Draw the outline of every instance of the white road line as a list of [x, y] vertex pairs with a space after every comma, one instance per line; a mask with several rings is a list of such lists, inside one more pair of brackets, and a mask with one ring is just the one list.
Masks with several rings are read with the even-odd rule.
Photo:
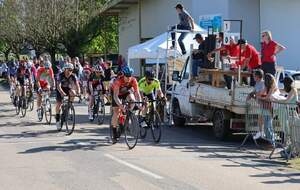
[[147, 170], [134, 165], [125, 161], [119, 159], [109, 154], [105, 154], [105, 156], [117, 162], [130, 168], [140, 172], [147, 175], [152, 177], [156, 179], [162, 179], [164, 178]]

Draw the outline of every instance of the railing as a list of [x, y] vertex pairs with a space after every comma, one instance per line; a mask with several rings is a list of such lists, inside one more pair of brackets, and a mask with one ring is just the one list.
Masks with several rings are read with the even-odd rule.
[[[241, 147], [245, 144], [249, 137], [255, 137], [259, 131], [262, 134], [261, 138], [266, 140], [270, 142], [272, 146], [272, 150], [269, 156], [270, 160], [276, 148], [282, 148], [281, 154], [284, 155], [287, 160], [291, 158], [291, 156], [299, 156], [300, 152], [300, 119], [299, 108], [297, 104], [293, 104], [274, 102], [264, 100], [256, 99], [251, 99], [247, 101], [246, 114], [246, 126], [245, 130], [247, 135], [242, 144]], [[258, 146], [256, 139], [252, 138], [257, 146]]]

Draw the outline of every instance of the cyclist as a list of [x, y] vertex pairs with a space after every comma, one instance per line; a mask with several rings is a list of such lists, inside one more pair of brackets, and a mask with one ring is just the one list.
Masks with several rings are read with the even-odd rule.
[[39, 68], [37, 71], [37, 75], [36, 80], [37, 78], [37, 83], [36, 83], [38, 91], [37, 92], [37, 113], [41, 113], [39, 111], [40, 108], [41, 110], [42, 93], [43, 89], [44, 91], [48, 91], [50, 94], [50, 87], [52, 87], [52, 89], [55, 89], [55, 82], [53, 70], [52, 70], [50, 62], [47, 61], [47, 62], [42, 65], [41, 64]]
[[89, 86], [88, 90], [89, 96], [89, 104], [88, 108], [89, 112], [89, 120], [93, 121], [93, 110], [92, 110], [94, 102], [94, 93], [97, 92], [97, 95], [101, 95], [102, 96], [104, 92], [104, 88], [103, 83], [104, 75], [102, 67], [100, 65], [96, 65], [93, 70], [94, 70], [92, 74], [90, 76], [88, 86]]
[[[57, 128], [60, 128], [60, 115], [59, 115], [62, 103], [63, 97], [66, 96], [70, 96], [70, 101], [74, 102], [74, 96], [76, 96], [76, 94], [80, 94], [80, 89], [79, 84], [75, 75], [72, 73], [74, 68], [72, 64], [70, 63], [68, 63], [64, 65], [64, 70], [59, 76], [59, 78], [57, 84], [57, 88], [56, 101], [57, 99], [56, 106], [56, 124]], [[74, 89], [75, 87], [75, 91]]]
[[84, 101], [87, 99], [86, 97], [88, 89], [88, 84], [89, 78], [92, 72], [92, 70], [87, 62], [83, 63], [85, 64], [83, 68], [83, 71], [81, 76], [81, 80], [80, 80], [82, 84], [82, 90]]
[[137, 81], [133, 76], [132, 78], [133, 70], [133, 69], [128, 66], [124, 66], [121, 71], [122, 75], [115, 79], [115, 80], [112, 85], [112, 109], [113, 113], [112, 120], [111, 124], [113, 128], [113, 137], [112, 141], [114, 145], [117, 141], [117, 132], [118, 118], [121, 112], [126, 110], [122, 104], [122, 100], [133, 101], [133, 102], [137, 100], [140, 103], [141, 99], [140, 93], [138, 89], [138, 85]]
[[15, 61], [11, 61], [13, 62], [10, 62], [8, 70], [8, 79], [10, 86], [10, 93], [12, 97], [12, 92], [14, 88], [15, 90], [16, 86], [16, 80], [17, 68], [18, 68]]
[[104, 68], [104, 85], [105, 91], [108, 91], [109, 87], [109, 83], [114, 75], [114, 73], [111, 67], [112, 67], [112, 63], [111, 61], [107, 61], [106, 63], [105, 61]]
[[[16, 75], [17, 77], [17, 83], [16, 94], [18, 97], [27, 95], [25, 93], [27, 88], [25, 83], [27, 79], [29, 83], [30, 84], [28, 84], [30, 88], [31, 84], [31, 72], [26, 66], [26, 62], [23, 60], [21, 60], [19, 64], [19, 69], [18, 67]], [[15, 105], [16, 97], [15, 99], [14, 103]]]
[[[156, 99], [155, 96], [156, 92], [158, 96], [158, 97], [163, 99], [165, 101], [166, 99], [161, 89], [159, 80], [154, 77], [154, 73], [149, 71], [146, 71], [145, 73], [145, 77], [139, 80], [138, 85], [140, 91], [143, 98], [145, 97], [149, 100], [152, 101]], [[145, 123], [144, 117], [148, 111], [147, 106], [146, 106], [142, 113], [142, 117], [141, 126], [143, 127], [147, 126], [146, 121]]]
[[32, 86], [31, 84], [30, 88], [31, 92], [30, 90], [30, 97], [29, 97], [30, 99], [33, 95], [32, 89], [36, 89], [36, 85], [35, 87], [36, 84], [37, 70], [35, 66], [31, 60], [30, 59], [27, 63], [27, 68], [30, 70], [31, 74], [31, 78], [32, 84], [31, 82]]

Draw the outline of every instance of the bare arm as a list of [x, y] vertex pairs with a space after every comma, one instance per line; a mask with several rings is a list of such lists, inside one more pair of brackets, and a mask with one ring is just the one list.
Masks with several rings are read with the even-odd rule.
[[277, 54], [286, 49], [287, 48], [282, 45], [277, 43], [277, 45], [275, 49], [275, 54]]
[[189, 15], [189, 20], [191, 24], [192, 30], [194, 30], [194, 21], [192, 17], [190, 16]]
[[142, 99], [141, 98], [140, 92], [138, 90], [134, 92], [134, 95], [138, 102], [141, 102]]

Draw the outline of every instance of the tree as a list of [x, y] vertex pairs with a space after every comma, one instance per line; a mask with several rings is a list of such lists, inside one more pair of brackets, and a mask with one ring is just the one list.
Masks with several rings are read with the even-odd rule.
[[[4, 0], [0, 7], [0, 18], [3, 17], [0, 27], [5, 29], [0, 31], [0, 37], [9, 47], [14, 52], [19, 53], [25, 47], [31, 47], [36, 50], [38, 55], [44, 52], [48, 52], [54, 61], [56, 52], [61, 52], [63, 48], [70, 56], [77, 56], [90, 50], [89, 46], [92, 44], [94, 48], [106, 53], [111, 50], [116, 50], [117, 34], [117, 18], [113, 17], [100, 17], [97, 12], [105, 2], [104, 0], [17, 0]], [[96, 48], [97, 44], [101, 47]]]
[[5, 54], [6, 54], [8, 58], [8, 53], [11, 51], [16, 54], [18, 55], [21, 51], [21, 50], [24, 46], [25, 42], [25, 38], [24, 34], [25, 34], [23, 25], [19, 16], [17, 13], [21, 10], [20, 4], [17, 3], [17, 0], [6, 0], [1, 3], [0, 8], [0, 29], [1, 27], [0, 33], [0, 37], [1, 41], [5, 44], [6, 50]]

